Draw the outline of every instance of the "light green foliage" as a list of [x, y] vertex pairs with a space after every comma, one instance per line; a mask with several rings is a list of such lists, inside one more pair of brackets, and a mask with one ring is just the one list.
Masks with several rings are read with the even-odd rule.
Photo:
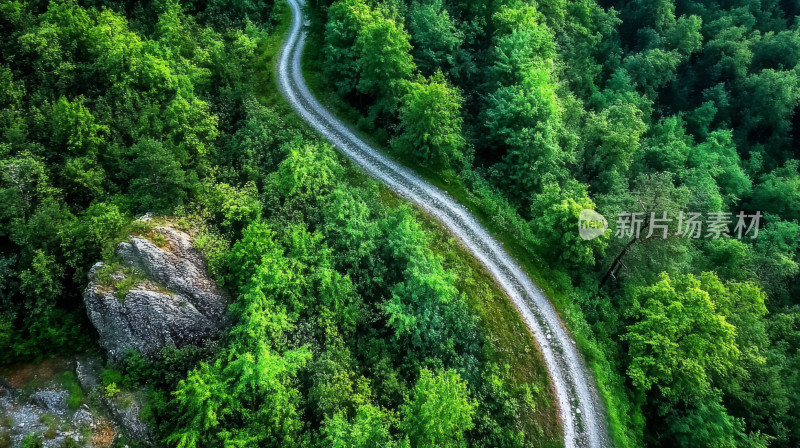
[[354, 192], [341, 188], [336, 188], [327, 199], [327, 206], [323, 210], [323, 218], [324, 224], [321, 230], [332, 250], [336, 253], [335, 262], [337, 269], [343, 268], [363, 297], [368, 300], [375, 297], [385, 284], [386, 270], [383, 258], [374, 256], [379, 249], [380, 228], [373, 216], [374, 207]]
[[472, 417], [474, 410], [474, 404], [469, 397], [466, 385], [455, 371], [449, 370], [434, 372], [423, 368], [413, 391], [413, 399], [402, 408], [403, 419], [401, 427], [413, 446], [465, 447], [464, 432], [470, 430], [473, 426]]
[[554, 181], [544, 185], [542, 193], [533, 196], [531, 208], [531, 230], [537, 241], [537, 250], [550, 261], [558, 263], [569, 269], [584, 265], [593, 265], [598, 257], [602, 256], [607, 244], [608, 235], [597, 237], [590, 242], [582, 240], [577, 232], [579, 215], [583, 209], [595, 210], [595, 205], [588, 196], [585, 186], [578, 184], [571, 184], [563, 188], [559, 187]]
[[47, 304], [55, 300], [61, 292], [62, 287], [61, 280], [63, 276], [63, 268], [57, 264], [55, 258], [46, 254], [41, 250], [36, 250], [32, 263], [31, 268], [20, 273], [21, 287], [22, 291], [31, 296], [36, 297], [39, 304], [39, 308], [43, 311]]
[[393, 148], [404, 157], [419, 160], [424, 164], [445, 168], [463, 166], [466, 161], [464, 153], [465, 141], [462, 132], [461, 104], [462, 100], [460, 94], [448, 84], [441, 73], [437, 71], [433, 77], [423, 82], [410, 82], [407, 88], [408, 92], [402, 99], [399, 115], [401, 128], [400, 135], [393, 143]]
[[[394, 332], [396, 337], [408, 342], [413, 347], [407, 347], [417, 356], [453, 356], [454, 345], [459, 338], [453, 337], [469, 329], [469, 324], [458, 314], [463, 311], [464, 304], [453, 284], [453, 277], [444, 272], [438, 260], [424, 260], [412, 259], [406, 272], [407, 280], [397, 285], [392, 292], [392, 298], [383, 305], [388, 321], [388, 325]], [[452, 324], [461, 325], [467, 324], [467, 328], [452, 327]]]
[[511, 33], [502, 35], [498, 38], [494, 53], [493, 73], [496, 81], [505, 86], [522, 82], [531, 70], [540, 69], [551, 69], [555, 55], [555, 49], [552, 33], [545, 27], [536, 26], [531, 28], [522, 28]]
[[40, 437], [37, 436], [33, 433], [29, 433], [23, 438], [21, 446], [23, 448], [43, 448], [43, 443]]
[[426, 359], [436, 359], [451, 362], [457, 361], [469, 364], [473, 355], [475, 323], [473, 318], [467, 313], [465, 297], [455, 288], [453, 274], [444, 270], [441, 259], [424, 247], [425, 235], [414, 220], [405, 213], [390, 219], [387, 234], [393, 256], [397, 261], [397, 267], [389, 265], [389, 269], [399, 269], [403, 274], [400, 282], [392, 288], [390, 299], [383, 303], [381, 307], [387, 318], [387, 324], [407, 355], [407, 362]]
[[[130, 219], [125, 216], [117, 205], [103, 202], [96, 202], [89, 206], [82, 217], [75, 221], [73, 226], [65, 231], [62, 244], [69, 259], [69, 264], [76, 268], [82, 268], [93, 261], [89, 259], [98, 257], [103, 249], [108, 249], [109, 245], [115, 243], [121, 232]], [[93, 245], [95, 250], [89, 250]]]
[[120, 280], [112, 282], [115, 290], [115, 295], [118, 301], [124, 301], [130, 291], [136, 287], [145, 277], [138, 270], [131, 268], [127, 268], [121, 272], [123, 276]]
[[330, 146], [325, 144], [316, 146], [306, 143], [299, 143], [289, 146], [287, 157], [280, 165], [278, 169], [277, 186], [282, 195], [311, 200], [317, 199], [331, 190], [334, 183], [334, 179], [341, 174], [341, 169]]
[[683, 55], [689, 55], [698, 51], [702, 48], [702, 44], [703, 36], [701, 32], [702, 20], [699, 16], [695, 15], [689, 16], [681, 16], [667, 34], [667, 38], [669, 47], [673, 48]]
[[85, 107], [83, 97], [71, 102], [63, 97], [54, 105], [51, 118], [53, 127], [52, 142], [56, 154], [64, 151], [69, 154], [84, 155], [88, 154], [94, 156], [102, 142], [102, 134], [108, 131], [108, 127], [96, 124], [95, 119], [89, 110]]
[[503, 5], [493, 16], [493, 21], [498, 30], [495, 39], [491, 81], [497, 87], [488, 97], [485, 115], [485, 126], [491, 143], [500, 147], [491, 149], [493, 153], [504, 158], [498, 166], [497, 179], [508, 191], [519, 191], [523, 195], [517, 202], [526, 205], [531, 194], [541, 191], [543, 178], [549, 173], [559, 182], [566, 178], [565, 165], [573, 158], [574, 140], [563, 128], [563, 108], [557, 92], [558, 88], [554, 65], [555, 50], [552, 31], [543, 23], [543, 16], [531, 5]]
[[233, 312], [237, 320], [231, 331], [232, 341], [226, 355], [209, 364], [204, 363], [179, 384], [175, 402], [180, 410], [180, 423], [170, 436], [169, 441], [179, 447], [191, 447], [224, 441], [265, 446], [296, 446], [300, 444], [299, 433], [301, 426], [298, 411], [300, 394], [293, 386], [297, 372], [311, 357], [306, 347], [284, 351], [281, 340], [302, 307], [301, 298], [302, 284], [292, 284], [291, 261], [282, 255], [282, 250], [270, 236], [270, 230], [257, 222], [246, 229], [242, 242], [233, 247], [232, 259], [252, 260], [255, 270], [252, 278], [247, 279], [239, 286], [240, 294]]
[[411, 46], [409, 41], [410, 37], [403, 27], [392, 19], [374, 15], [358, 36], [355, 43], [355, 48], [359, 55], [357, 66], [361, 77], [356, 87], [358, 91], [378, 98], [384, 98], [391, 103], [401, 89], [401, 82], [410, 78], [416, 67], [410, 54]]
[[628, 342], [631, 361], [627, 372], [636, 387], [647, 390], [655, 386], [663, 397], [672, 402], [680, 400], [689, 401], [708, 396], [712, 393], [712, 376], [729, 373], [738, 359], [740, 352], [735, 340], [735, 329], [725, 316], [729, 291], [711, 274], [705, 274], [699, 278], [689, 275], [672, 279], [664, 273], [659, 281], [651, 286], [633, 288], [631, 292], [631, 309], [626, 313], [634, 319], [623, 339]]
[[350, 281], [331, 269], [331, 253], [322, 245], [320, 237], [297, 227], [284, 230], [281, 245], [272, 231], [263, 223], [255, 222], [246, 228], [241, 241], [236, 244], [231, 253], [230, 263], [241, 276], [231, 278], [231, 285], [241, 292], [231, 311], [238, 321], [230, 331], [231, 343], [225, 356], [192, 372], [181, 384], [176, 395], [176, 403], [181, 410], [181, 425], [168, 439], [177, 446], [195, 446], [217, 440], [233, 439], [242, 444], [256, 443], [262, 446], [297, 446], [301, 443], [300, 394], [294, 382], [298, 372], [309, 360], [311, 355], [307, 347], [287, 348], [287, 333], [298, 321], [306, 319], [318, 320], [320, 329], [330, 331], [339, 328], [348, 333], [358, 319], [358, 306], [354, 301]]
[[335, 448], [355, 448], [392, 447], [396, 445], [392, 440], [389, 430], [389, 416], [379, 408], [369, 404], [365, 404], [359, 407], [352, 422], [348, 421], [342, 413], [338, 413], [324, 423], [323, 431], [326, 445]]
[[800, 210], [798, 206], [800, 198], [800, 172], [798, 172], [798, 164], [796, 160], [788, 161], [785, 166], [776, 169], [765, 175], [754, 189], [752, 197], [752, 206], [756, 206], [759, 210], [776, 214], [784, 219], [796, 221], [800, 220]]
[[158, 232], [153, 232], [151, 239], [152, 241], [157, 247], [162, 248], [167, 244], [167, 241], [163, 234]]
[[542, 26], [542, 21], [544, 17], [537, 9], [535, 5], [529, 4], [525, 4], [522, 2], [511, 2], [500, 6], [498, 11], [492, 17], [493, 22], [497, 28], [497, 35], [505, 35], [513, 33], [516, 30], [530, 30]]
[[255, 184], [251, 182], [246, 183], [241, 189], [225, 183], [208, 182], [203, 184], [200, 199], [208, 211], [214, 215], [215, 220], [220, 222], [223, 230], [227, 232], [241, 231], [245, 224], [259, 219], [263, 206], [258, 197], [258, 191]]
[[732, 139], [732, 133], [725, 131], [715, 131], [702, 143], [693, 148], [689, 155], [688, 166], [697, 169], [688, 175], [705, 173], [714, 178], [714, 183], [718, 187], [727, 208], [737, 203], [751, 191], [752, 182], [742, 168], [740, 159]]
[[85, 397], [84, 392], [74, 372], [67, 371], [60, 375], [60, 380], [62, 384], [68, 392], [67, 404], [70, 409], [76, 410], [83, 404]]
[[552, 71], [555, 54], [554, 37], [551, 29], [543, 23], [544, 18], [533, 5], [525, 5], [517, 4], [513, 6], [504, 5], [492, 17], [494, 23], [497, 28], [496, 41], [493, 53], [493, 63], [492, 68], [494, 81], [502, 87], [522, 83], [532, 70], [538, 69]]
[[559, 179], [564, 177], [564, 165], [571, 157], [561, 146], [559, 140], [561, 132], [561, 117], [559, 104], [549, 71], [542, 69], [534, 69], [526, 74], [521, 84], [500, 88], [490, 97], [486, 123], [494, 140], [509, 147], [500, 167], [502, 175], [502, 183], [506, 184], [508, 189], [519, 191], [526, 196], [540, 189], [543, 178], [547, 173]]
[[121, 391], [115, 382], [113, 382], [109, 384], [104, 388], [104, 395], [108, 398], [113, 398]]

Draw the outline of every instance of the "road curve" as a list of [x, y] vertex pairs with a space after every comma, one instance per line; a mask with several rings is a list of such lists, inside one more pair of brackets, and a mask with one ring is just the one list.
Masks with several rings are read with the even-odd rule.
[[293, 15], [291, 28], [278, 60], [277, 75], [280, 90], [292, 106], [308, 123], [331, 142], [333, 146], [351, 159], [371, 176], [381, 181], [398, 194], [409, 199], [441, 222], [486, 268], [512, 301], [540, 346], [554, 388], [563, 427], [565, 447], [597, 448], [610, 446], [606, 425], [593, 381], [572, 340], [563, 326], [552, 306], [524, 272], [502, 247], [465, 208], [444, 192], [417, 176], [413, 171], [394, 162], [361, 140], [320, 104], [310, 92], [303, 78], [301, 67], [301, 58], [306, 36], [301, 8], [301, 0], [287, 0]]

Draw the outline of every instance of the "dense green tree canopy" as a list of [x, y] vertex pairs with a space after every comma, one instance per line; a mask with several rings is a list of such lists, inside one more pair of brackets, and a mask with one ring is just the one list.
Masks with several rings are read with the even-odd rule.
[[[795, 379], [776, 379], [783, 367], [764, 365], [765, 354], [779, 351], [766, 330], [775, 313], [795, 311], [800, 260], [792, 240], [798, 221], [797, 85], [800, 48], [796, 20], [798, 9], [786, 2], [729, 2], [608, 0], [521, 2], [441, 2], [416, 0], [371, 7], [410, 30], [413, 62], [425, 76], [440, 68], [446, 84], [462, 92], [460, 132], [455, 126], [412, 127], [402, 99], [418, 89], [413, 80], [408, 89], [394, 93], [397, 111], [385, 108], [386, 98], [341, 97], [367, 116], [375, 106], [386, 113], [376, 125], [389, 135], [400, 158], [431, 173], [430, 159], [418, 156], [432, 141], [451, 141], [459, 131], [472, 156], [456, 180], [439, 166], [442, 183], [473, 206], [517, 253], [526, 253], [545, 274], [538, 274], [575, 301], [565, 314], [583, 316], [574, 325], [596, 338], [609, 367], [599, 378], [608, 378], [610, 413], [615, 441], [619, 446], [658, 445], [761, 446], [768, 440], [775, 446], [793, 446], [800, 438], [791, 421], [798, 408], [785, 403]], [[757, 235], [710, 238], [689, 238], [678, 233], [679, 216], [731, 216], [731, 232], [740, 213], [750, 216], [761, 213]], [[608, 218], [611, 228], [608, 239], [581, 240], [575, 230], [582, 209], [594, 209]], [[762, 296], [770, 314], [754, 310], [745, 317], [717, 302], [730, 295]], [[614, 226], [620, 213], [642, 213], [643, 236], [620, 238]], [[665, 213], [670, 217], [667, 235], [647, 238], [650, 224]], [[716, 275], [724, 287], [707, 290], [706, 275]], [[707, 428], [689, 433], [685, 428], [707, 419]], [[755, 389], [769, 387], [763, 402], [754, 398]], [[409, 139], [408, 129], [418, 129], [425, 138]], [[335, 0], [331, 12], [350, 3]], [[316, 26], [324, 40], [335, 36]], [[704, 332], [676, 341], [698, 328]], [[345, 77], [327, 77], [332, 86]], [[340, 19], [329, 13], [328, 27]], [[637, 303], [635, 312], [622, 305]]]
[[[167, 350], [157, 361], [131, 357], [120, 366], [127, 384], [150, 388], [154, 433], [167, 446], [533, 446], [557, 444], [558, 425], [546, 378], [520, 366], [524, 345], [512, 337], [513, 312], [503, 313], [473, 266], [414, 212], [340, 162], [331, 149], [286, 114], [271, 73], [287, 10], [284, 2], [166, 0], [151, 2], [8, 0], [0, 8], [0, 363], [26, 361], [94, 346], [81, 301], [87, 273], [96, 261], [114, 262], [113, 247], [125, 235], [141, 230], [132, 219], [151, 211], [191, 228], [212, 272], [233, 296], [230, 325], [211, 346]], [[308, 0], [309, 35], [304, 69], [314, 90], [357, 129], [467, 205], [522, 264], [554, 303], [596, 375], [616, 446], [800, 446], [800, 244], [800, 47], [799, 6], [787, 1], [605, 0], [562, 1]], [[693, 238], [678, 233], [678, 219], [696, 212], [703, 219], [730, 214], [730, 236]], [[587, 208], [603, 214], [611, 225], [606, 235], [584, 241], [577, 232], [579, 214]], [[620, 215], [642, 212], [642, 235], [618, 234]], [[739, 214], [761, 218], [742, 238], [733, 232]], [[672, 219], [663, 238], [647, 228], [665, 213]]]

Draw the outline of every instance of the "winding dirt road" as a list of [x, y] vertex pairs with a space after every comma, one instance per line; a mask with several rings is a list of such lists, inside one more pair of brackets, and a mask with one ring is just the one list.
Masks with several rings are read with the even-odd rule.
[[319, 103], [310, 92], [303, 78], [301, 67], [301, 58], [306, 36], [300, 0], [287, 0], [292, 10], [293, 19], [289, 35], [282, 49], [278, 63], [277, 74], [280, 89], [294, 109], [336, 148], [351, 159], [371, 176], [381, 181], [398, 194], [412, 201], [437, 219], [485, 266], [514, 304], [540, 346], [554, 389], [563, 425], [564, 443], [567, 448], [580, 447], [605, 447], [611, 445], [593, 379], [584, 364], [573, 341], [561, 323], [553, 307], [529, 278], [503, 248], [464, 207], [445, 193], [419, 177], [415, 173], [391, 160], [361, 140]]

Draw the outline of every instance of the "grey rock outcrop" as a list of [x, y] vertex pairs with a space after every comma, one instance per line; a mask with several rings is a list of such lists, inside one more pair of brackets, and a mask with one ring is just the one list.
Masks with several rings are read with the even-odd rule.
[[194, 247], [189, 235], [169, 227], [156, 227], [153, 232], [163, 237], [161, 247], [144, 236], [130, 236], [129, 241], [120, 243], [117, 247], [117, 253], [125, 265], [141, 274], [141, 278], [121, 298], [117, 287], [127, 273], [121, 270], [111, 275], [112, 280], [109, 285], [108, 278], [101, 280], [99, 274], [105, 265], [98, 263], [90, 270], [90, 283], [84, 294], [84, 300], [88, 315], [100, 335], [100, 344], [112, 358], [119, 358], [128, 349], [132, 348], [149, 357], [156, 355], [167, 345], [184, 346], [188, 344], [201, 344], [213, 337], [223, 325], [227, 302], [226, 296], [206, 273], [206, 264]]
[[90, 410], [84, 407], [82, 407], [75, 412], [71, 420], [71, 424], [76, 427], [89, 426], [93, 425], [95, 420], [94, 416]]
[[59, 415], [64, 414], [67, 408], [67, 399], [68, 393], [64, 390], [41, 390], [32, 394], [30, 398], [30, 402], [49, 413]]
[[87, 390], [92, 390], [98, 387], [100, 383], [99, 376], [102, 369], [102, 363], [99, 358], [92, 356], [81, 356], [76, 359], [75, 372], [77, 380], [82, 389]]
[[[143, 392], [137, 393], [125, 393], [124, 396], [114, 399], [104, 398], [104, 402], [109, 410], [114, 421], [118, 423], [129, 439], [138, 441], [148, 445], [153, 445], [152, 436], [149, 427], [140, 419], [140, 413], [142, 406], [141, 396]], [[120, 404], [121, 401], [126, 401], [125, 407]]]

